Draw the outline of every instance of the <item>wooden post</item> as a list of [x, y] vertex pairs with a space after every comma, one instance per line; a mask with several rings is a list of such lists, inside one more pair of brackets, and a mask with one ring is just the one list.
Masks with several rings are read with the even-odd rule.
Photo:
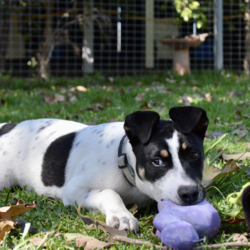
[[146, 12], [145, 21], [145, 67], [148, 68], [154, 68], [154, 0], [146, 0], [146, 5], [145, 7], [146, 9], [145, 14]]
[[84, 31], [83, 44], [82, 53], [83, 65], [83, 69], [84, 73], [93, 73], [94, 71], [93, 62], [94, 64], [93, 51], [94, 36], [93, 17], [93, 0], [86, 0], [84, 4]]

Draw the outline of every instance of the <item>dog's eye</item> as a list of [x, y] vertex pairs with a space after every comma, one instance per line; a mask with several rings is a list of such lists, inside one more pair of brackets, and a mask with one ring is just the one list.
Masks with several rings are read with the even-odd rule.
[[162, 160], [160, 159], [155, 159], [152, 161], [153, 165], [158, 167], [159, 166], [163, 166], [164, 164]]
[[198, 158], [199, 154], [198, 152], [191, 152], [189, 156], [190, 158], [190, 159], [194, 160]]

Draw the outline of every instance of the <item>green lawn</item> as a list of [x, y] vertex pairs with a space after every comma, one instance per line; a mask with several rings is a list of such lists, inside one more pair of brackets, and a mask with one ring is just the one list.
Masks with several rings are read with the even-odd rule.
[[[249, 131], [250, 125], [250, 77], [243, 75], [236, 75], [229, 73], [217, 74], [207, 73], [193, 74], [189, 76], [176, 76], [171, 73], [130, 77], [106, 77], [97, 74], [80, 79], [51, 79], [47, 82], [34, 79], [24, 79], [0, 76], [0, 122], [11, 122], [16, 123], [26, 119], [33, 119], [49, 117], [66, 119], [97, 124], [114, 121], [123, 121], [126, 114], [140, 109], [158, 111], [163, 119], [169, 119], [168, 110], [174, 106], [182, 106], [188, 102], [192, 105], [204, 108], [207, 112], [210, 122], [208, 129], [208, 135], [214, 132], [228, 133], [221, 139], [206, 139], [204, 144], [207, 158], [207, 164], [220, 168], [226, 163], [221, 158], [221, 150], [227, 154], [247, 151], [244, 143], [250, 141]], [[34, 193], [20, 190], [5, 190], [0, 195], [0, 205], [15, 204], [16, 200], [23, 199], [26, 203], [37, 200], [37, 207], [19, 218], [29, 222], [40, 231], [38, 236], [45, 239], [47, 249], [76, 249], [75, 241], [66, 242], [65, 233], [80, 233], [84, 235], [89, 235], [104, 241], [108, 235], [103, 233], [99, 228], [90, 228], [82, 222], [77, 214], [76, 207], [64, 207], [61, 201], [38, 196]], [[223, 221], [229, 219], [225, 213], [235, 210], [235, 205], [229, 204], [226, 198], [229, 193], [239, 191], [242, 185], [249, 181], [249, 175], [239, 170], [216, 181], [207, 189], [209, 202], [217, 208]], [[157, 212], [153, 207], [149, 207], [142, 211], [138, 211], [135, 215], [139, 221], [141, 233], [139, 239], [149, 241], [153, 244], [161, 244], [158, 238], [154, 236], [152, 221]], [[37, 246], [30, 244], [28, 240], [31, 235], [23, 234], [17, 230], [12, 230], [6, 237], [0, 248], [7, 249], [37, 249]], [[232, 241], [232, 233], [242, 233], [247, 231], [245, 221], [235, 224], [223, 224], [216, 238], [211, 242], [205, 244], [223, 243]], [[120, 243], [111, 247], [110, 249], [148, 249], [150, 248]], [[89, 214], [82, 210], [83, 214], [89, 215], [99, 220], [105, 220], [102, 215]], [[238, 162], [240, 169], [249, 165], [249, 159]], [[84, 91], [76, 86], [84, 86], [88, 91]], [[220, 249], [227, 249], [225, 246]], [[50, 234], [46, 233], [56, 231]], [[152, 245], [151, 249], [155, 249]]]

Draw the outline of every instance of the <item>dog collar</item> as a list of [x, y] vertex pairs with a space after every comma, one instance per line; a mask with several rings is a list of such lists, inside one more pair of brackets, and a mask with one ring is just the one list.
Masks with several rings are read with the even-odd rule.
[[122, 153], [123, 145], [125, 141], [126, 137], [126, 135], [124, 135], [121, 140], [119, 145], [118, 152], [118, 167], [122, 170], [124, 175], [127, 180], [132, 186], [136, 186], [135, 181], [135, 173], [133, 168], [129, 163], [127, 159], [126, 153]]

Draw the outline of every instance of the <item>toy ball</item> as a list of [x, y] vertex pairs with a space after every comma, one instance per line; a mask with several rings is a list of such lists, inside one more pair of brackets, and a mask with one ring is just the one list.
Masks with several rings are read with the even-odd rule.
[[200, 203], [195, 205], [185, 206], [181, 206], [167, 200], [165, 200], [158, 203], [158, 207], [159, 213], [154, 219], [153, 223], [157, 230], [156, 234], [166, 246], [170, 246], [175, 249], [184, 250], [188, 250], [193, 248], [195, 244], [199, 241], [199, 238], [207, 237], [208, 239], [212, 239], [217, 233], [220, 227], [221, 223], [219, 215], [217, 211], [210, 203], [205, 200]]

